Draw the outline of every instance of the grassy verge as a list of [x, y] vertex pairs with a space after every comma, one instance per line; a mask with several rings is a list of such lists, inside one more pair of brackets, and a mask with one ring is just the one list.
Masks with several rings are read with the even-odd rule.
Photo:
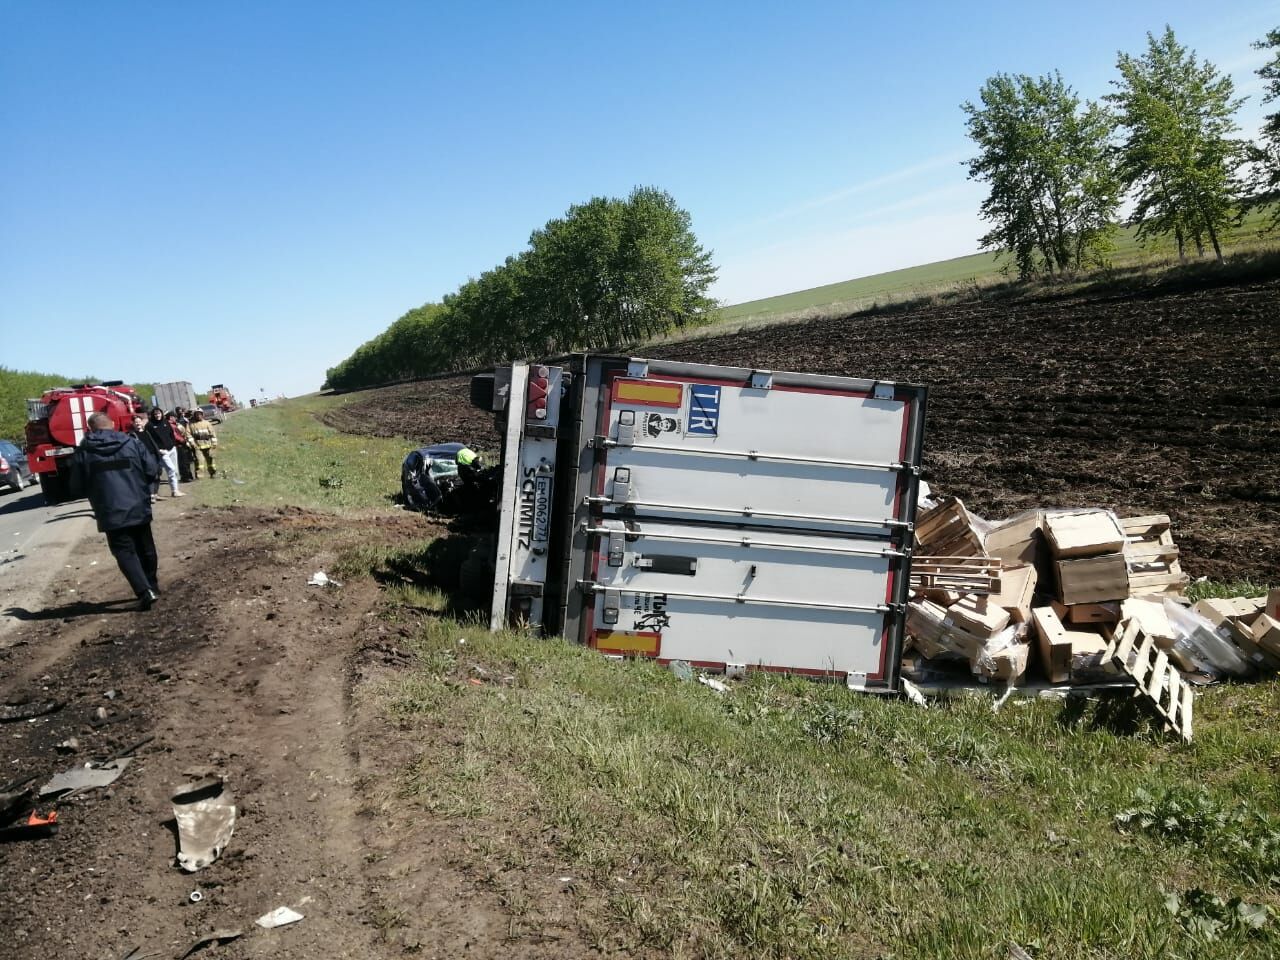
[[310, 396], [234, 412], [218, 430], [218, 479], [203, 479], [184, 488], [201, 503], [212, 505], [241, 504], [263, 506], [286, 504], [310, 508], [346, 512], [388, 507], [400, 487], [400, 467], [406, 453], [415, 447], [414, 441], [351, 436], [321, 424], [315, 415], [330, 406], [359, 399], [360, 393], [341, 397]]
[[1041, 958], [1271, 957], [1280, 949], [1280, 828], [1274, 816], [1279, 757], [1272, 730], [1280, 715], [1274, 685], [1234, 686], [1208, 690], [1198, 702], [1197, 741], [1186, 747], [1155, 731], [1140, 711], [1102, 714], [1085, 702], [1009, 703], [996, 715], [986, 699], [924, 709], [798, 680], [753, 677], [721, 695], [648, 663], [614, 662], [576, 646], [431, 620], [410, 641], [418, 666], [381, 687], [383, 710], [405, 730], [418, 755], [400, 774], [401, 796], [432, 816], [452, 818], [480, 857], [503, 869], [558, 871], [564, 867], [535, 862], [549, 841], [555, 864], [567, 864], [583, 894], [584, 920], [602, 948], [699, 957], [1007, 957], [1012, 943]]

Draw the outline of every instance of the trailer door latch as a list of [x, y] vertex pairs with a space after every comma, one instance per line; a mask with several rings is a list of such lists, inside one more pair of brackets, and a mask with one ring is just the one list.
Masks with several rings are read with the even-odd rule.
[[602, 620], [607, 625], [616, 625], [619, 621], [621, 602], [621, 591], [613, 588], [606, 588], [603, 592], [604, 598], [602, 609]]
[[635, 422], [635, 410], [621, 410], [619, 414], [617, 429], [617, 443], [621, 446], [634, 446]]

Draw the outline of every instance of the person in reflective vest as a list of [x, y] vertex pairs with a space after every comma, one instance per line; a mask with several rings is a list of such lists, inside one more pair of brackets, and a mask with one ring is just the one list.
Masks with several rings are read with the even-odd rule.
[[484, 464], [482, 458], [474, 451], [467, 447], [462, 447], [456, 454], [455, 458], [459, 476], [464, 482], [477, 482], [484, 470]]
[[[206, 420], [203, 411], [197, 410], [192, 413], [192, 419], [189, 425], [188, 431], [199, 456], [203, 456], [209, 472], [210, 477], [215, 477], [217, 473], [214, 453], [218, 442], [216, 434], [211, 423]], [[200, 464], [198, 456], [195, 460], [195, 473], [198, 478]]]

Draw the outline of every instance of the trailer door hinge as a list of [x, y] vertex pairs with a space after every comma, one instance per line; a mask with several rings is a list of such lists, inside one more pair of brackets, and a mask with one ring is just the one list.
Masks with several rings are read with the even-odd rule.
[[627, 372], [627, 376], [633, 378], [648, 378], [648, 361], [632, 359], [628, 361]]
[[892, 400], [895, 392], [895, 386], [891, 383], [878, 383], [874, 386], [873, 393], [873, 398], [880, 400]]
[[864, 672], [849, 672], [846, 676], [846, 684], [848, 689], [858, 691], [865, 691], [867, 687], [867, 674]]
[[751, 373], [749, 380], [749, 388], [754, 389], [768, 390], [773, 388], [773, 372], [769, 370], [756, 370]]

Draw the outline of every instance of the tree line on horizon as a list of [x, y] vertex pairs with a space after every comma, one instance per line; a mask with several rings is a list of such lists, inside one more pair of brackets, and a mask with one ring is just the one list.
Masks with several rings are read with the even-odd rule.
[[710, 252], [703, 250], [691, 230], [691, 218], [664, 190], [640, 186], [625, 199], [597, 197], [573, 207], [532, 234], [527, 249], [462, 286], [439, 302], [413, 308], [326, 373], [325, 389], [348, 390], [454, 370], [473, 368], [516, 358], [602, 348], [647, 339], [661, 333], [699, 323], [716, 304], [706, 293], [716, 274]]
[[[1171, 236], [1183, 260], [1192, 246], [1200, 257], [1210, 248], [1221, 263], [1223, 238], [1251, 211], [1280, 202], [1280, 111], [1266, 116], [1259, 144], [1238, 137], [1235, 115], [1246, 98], [1236, 98], [1233, 81], [1179, 42], [1168, 25], [1160, 36], [1148, 33], [1146, 50], [1140, 56], [1118, 53], [1114, 91], [1098, 101], [1082, 100], [1057, 71], [1043, 76], [996, 74], [981, 87], [978, 104], [964, 102], [967, 132], [979, 151], [967, 164], [969, 179], [986, 183], [990, 191], [979, 212], [993, 227], [979, 243], [1011, 258], [1020, 277], [1055, 276], [1104, 263], [1113, 246], [1119, 209], [1128, 198], [1139, 242]], [[1280, 31], [1278, 27], [1252, 46], [1275, 53], [1256, 73], [1267, 82], [1262, 102], [1280, 101]], [[1279, 204], [1265, 226], [1271, 231], [1280, 227]]]

